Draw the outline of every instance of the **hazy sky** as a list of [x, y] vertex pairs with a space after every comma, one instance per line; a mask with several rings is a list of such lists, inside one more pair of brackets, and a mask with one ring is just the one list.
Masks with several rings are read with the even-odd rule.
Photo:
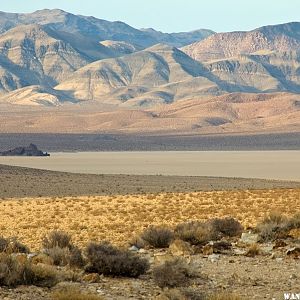
[[76, 14], [91, 15], [102, 19], [123, 21], [137, 28], [143, 28], [150, 27], [167, 32], [187, 31], [202, 28], [207, 28], [216, 31], [250, 30], [263, 25], [282, 23], [293, 21], [300, 21], [300, 0], [151, 0], [54, 0], [0, 0], [0, 10], [10, 12], [31, 12], [38, 9], [49, 8], [59, 8]]

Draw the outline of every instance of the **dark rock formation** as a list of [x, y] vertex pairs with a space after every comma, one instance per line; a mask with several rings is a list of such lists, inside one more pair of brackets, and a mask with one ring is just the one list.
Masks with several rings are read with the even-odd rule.
[[8, 151], [0, 152], [0, 156], [49, 156], [51, 155], [46, 152], [44, 154], [44, 152], [38, 149], [36, 145], [32, 144], [31, 144], [27, 147], [18, 147]]

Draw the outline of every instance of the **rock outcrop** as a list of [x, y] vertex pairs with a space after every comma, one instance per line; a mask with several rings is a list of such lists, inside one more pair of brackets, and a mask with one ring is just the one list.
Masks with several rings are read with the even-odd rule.
[[18, 147], [8, 151], [0, 152], [0, 156], [49, 156], [51, 155], [46, 152], [44, 152], [38, 149], [36, 145], [32, 144], [31, 144], [27, 147]]

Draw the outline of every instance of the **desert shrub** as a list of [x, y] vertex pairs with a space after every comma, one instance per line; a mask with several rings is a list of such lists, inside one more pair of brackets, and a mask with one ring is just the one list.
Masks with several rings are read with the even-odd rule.
[[42, 242], [43, 246], [45, 249], [49, 249], [57, 247], [62, 248], [70, 248], [68, 247], [72, 246], [71, 241], [71, 236], [68, 234], [62, 231], [53, 231], [49, 233], [48, 236], [45, 236]]
[[20, 242], [14, 238], [12, 240], [11, 238], [10, 244], [11, 246], [7, 247], [13, 251], [13, 253], [30, 253], [30, 251], [28, 247]]
[[60, 276], [59, 272], [54, 266], [41, 264], [33, 265], [33, 264], [29, 266], [31, 271], [31, 276], [30, 281], [26, 284], [30, 283], [30, 284], [42, 287], [52, 287], [56, 285], [60, 280]]
[[296, 213], [293, 217], [288, 220], [287, 224], [287, 228], [290, 229], [300, 229], [300, 213]]
[[274, 240], [278, 238], [281, 238], [286, 236], [288, 231], [289, 231], [289, 223], [287, 218], [281, 214], [276, 212], [273, 212], [263, 219], [263, 221], [257, 225], [256, 229], [259, 233], [261, 242], [262, 241], [270, 241]]
[[61, 248], [56, 246], [56, 247], [51, 248], [46, 250], [47, 255], [53, 260], [54, 265], [61, 266], [66, 266], [68, 263], [68, 258], [70, 254], [70, 252], [68, 248]]
[[127, 250], [121, 250], [113, 246], [107, 242], [102, 242], [98, 244], [94, 243], [90, 243], [87, 247], [86, 252], [87, 259], [89, 264], [86, 268], [86, 272], [97, 273], [107, 275], [116, 276], [133, 277], [137, 277], [145, 273], [149, 268], [149, 264], [147, 260], [143, 259]]
[[54, 264], [58, 266], [63, 266], [68, 265], [72, 267], [82, 267], [84, 264], [84, 262], [81, 251], [78, 247], [74, 246], [71, 241], [71, 236], [64, 232], [60, 231], [53, 231], [47, 236], [43, 240], [44, 252], [52, 259]]
[[72, 246], [70, 250], [69, 249], [69, 254], [67, 257], [68, 265], [72, 267], [83, 267], [85, 263], [82, 255], [82, 251], [76, 246]]
[[214, 231], [218, 233], [221, 233], [222, 235], [230, 237], [241, 236], [241, 235], [243, 231], [243, 226], [240, 224], [241, 223], [233, 218], [228, 217], [223, 219], [215, 218], [213, 219], [208, 221], [208, 223], [211, 223], [211, 227], [212, 225]]
[[245, 256], [250, 257], [254, 257], [260, 254], [261, 251], [259, 246], [256, 244], [252, 244], [252, 246], [251, 244], [249, 248], [248, 248], [246, 253]]
[[33, 257], [32, 256], [31, 263], [35, 265], [37, 264], [41, 264], [52, 265], [54, 264], [54, 260], [48, 255], [43, 253], [39, 253], [39, 254]]
[[139, 236], [137, 236], [133, 237], [129, 242], [129, 245], [132, 246], [134, 246], [140, 249], [143, 248], [147, 247], [146, 246], [146, 242]]
[[59, 290], [57, 290], [52, 293], [51, 298], [54, 300], [102, 300], [103, 298], [97, 295], [86, 293], [81, 291], [79, 288], [70, 286], [70, 287], [63, 288]]
[[7, 286], [12, 287], [21, 284], [25, 284], [30, 281], [31, 275], [32, 275], [29, 268], [27, 268], [27, 265], [23, 264], [10, 254], [9, 254], [4, 253], [0, 254], [0, 285], [3, 286]]
[[264, 224], [274, 224], [281, 225], [286, 223], [287, 221], [287, 217], [283, 215], [279, 212], [278, 212], [274, 211], [276, 212], [271, 212], [270, 214], [266, 216], [262, 222]]
[[187, 285], [192, 277], [194, 276], [189, 267], [183, 260], [179, 258], [174, 259], [166, 262], [160, 265], [153, 268], [153, 277], [155, 282], [159, 287], [164, 288], [164, 287], [173, 288]]
[[0, 252], [4, 252], [6, 249], [9, 243], [7, 239], [1, 236], [0, 239]]
[[239, 300], [243, 299], [239, 296], [234, 294], [228, 293], [227, 293], [221, 292], [223, 293], [218, 293], [210, 296], [206, 298], [208, 299], [206, 300]]
[[163, 227], [154, 226], [150, 226], [142, 233], [141, 237], [146, 243], [152, 247], [157, 248], [165, 248], [169, 247], [169, 246], [172, 241], [174, 237], [174, 233], [170, 229]]
[[211, 225], [203, 222], [197, 221], [190, 221], [192, 222], [188, 222], [177, 225], [175, 229], [175, 234], [177, 238], [190, 243], [193, 245], [202, 245], [207, 243], [208, 242], [217, 238], [217, 234], [216, 233]]
[[29, 248], [25, 245], [21, 243], [15, 238], [8, 238], [0, 237], [0, 252], [15, 253], [28, 253], [30, 252]]
[[0, 256], [0, 286], [6, 286], [13, 287], [19, 285], [30, 285], [45, 286], [49, 287], [54, 286], [57, 282], [57, 271], [54, 269], [50, 269], [49, 270], [50, 266], [40, 265], [33, 265], [27, 260], [23, 261], [16, 259], [18, 258], [9, 254], [3, 253]]

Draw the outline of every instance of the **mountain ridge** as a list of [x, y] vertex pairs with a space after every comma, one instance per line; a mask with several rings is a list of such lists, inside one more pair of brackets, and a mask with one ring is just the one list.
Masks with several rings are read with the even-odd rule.
[[[122, 22], [112, 22], [87, 16], [76, 15], [58, 9], [54, 10], [42, 10], [29, 14], [17, 14], [0, 12], [0, 108], [7, 112], [13, 121], [3, 117], [2, 121], [17, 130], [19, 124], [28, 130], [43, 130], [56, 131], [55, 126], [77, 132], [86, 128], [91, 131], [158, 132], [162, 131], [208, 133], [273, 130], [295, 131], [300, 124], [300, 101], [297, 97], [300, 93], [300, 22], [266, 26], [249, 31], [217, 33], [207, 30], [197, 30], [186, 33], [164, 33], [151, 29], [136, 29]], [[24, 124], [21, 112], [33, 119]], [[57, 108], [58, 115], [47, 115], [51, 110]], [[33, 112], [39, 108], [43, 118]]]

